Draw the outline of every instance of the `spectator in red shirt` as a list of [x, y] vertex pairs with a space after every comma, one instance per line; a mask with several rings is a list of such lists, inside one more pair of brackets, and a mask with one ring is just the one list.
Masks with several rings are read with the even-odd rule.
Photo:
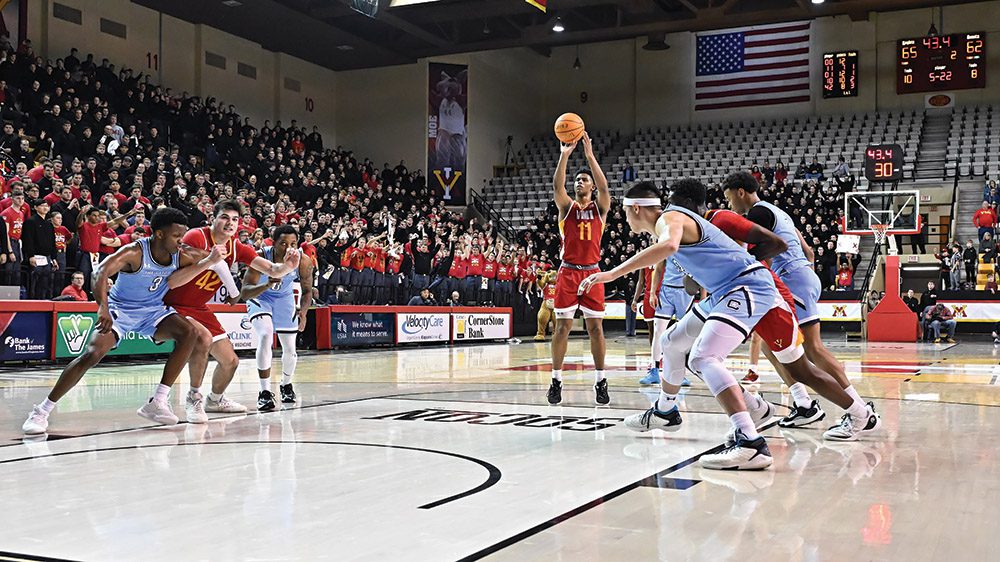
[[84, 289], [84, 274], [80, 272], [75, 272], [72, 276], [70, 284], [61, 291], [60, 296], [67, 296], [72, 297], [72, 300], [79, 301], [88, 301], [88, 297], [87, 293]]
[[130, 193], [130, 197], [120, 202], [120, 208], [123, 212], [127, 212], [137, 207], [141, 208], [148, 216], [152, 216], [152, 206], [150, 200], [142, 195], [142, 188], [137, 185], [132, 187]]
[[56, 256], [56, 262], [58, 266], [56, 277], [56, 287], [60, 284], [64, 284], [66, 271], [66, 252], [67, 246], [72, 239], [73, 235], [66, 226], [63, 225], [63, 218], [62, 214], [56, 211], [49, 212], [49, 219], [52, 223], [54, 228]]
[[403, 244], [395, 244], [389, 251], [386, 263], [386, 274], [389, 280], [390, 288], [390, 300], [389, 304], [402, 304], [405, 299], [405, 286], [403, 277], [400, 273], [403, 261], [404, 249]]
[[496, 280], [494, 292], [494, 303], [500, 306], [510, 306], [513, 289], [513, 281], [515, 277], [515, 266], [512, 262], [512, 257], [510, 253], [505, 253], [496, 267]]
[[95, 264], [100, 263], [100, 254], [103, 240], [110, 241], [104, 234], [111, 228], [115, 228], [125, 223], [135, 210], [125, 215], [121, 215], [111, 221], [105, 221], [105, 212], [89, 204], [79, 213], [77, 221], [77, 233], [79, 237], [79, 245], [77, 269], [85, 274], [85, 288], [89, 291], [90, 280]]
[[497, 266], [498, 264], [496, 260], [496, 250], [492, 250], [486, 257], [483, 267], [483, 277], [486, 281], [487, 284], [486, 297], [483, 301], [488, 299], [492, 304], [496, 302], [495, 296], [496, 272]]
[[995, 234], [995, 230], [997, 223], [997, 211], [991, 207], [989, 201], [983, 201], [981, 208], [976, 211], [973, 218], [974, 225], [978, 227], [979, 241], [982, 242], [983, 238], [986, 233]]
[[451, 263], [448, 272], [448, 278], [446, 282], [446, 286], [444, 291], [447, 296], [464, 288], [465, 280], [467, 273], [467, 256], [460, 250], [454, 250]]
[[853, 289], [853, 270], [850, 261], [845, 259], [838, 258], [837, 290], [849, 290]]
[[17, 286], [21, 285], [21, 277], [20, 272], [23, 260], [20, 241], [25, 218], [25, 214], [20, 210], [25, 206], [23, 190], [15, 190], [9, 199], [5, 200], [10, 202], [0, 214], [0, 218], [6, 223], [6, 246], [9, 250], [6, 262], [3, 266], [5, 284]]
[[481, 300], [482, 283], [486, 257], [481, 251], [479, 242], [473, 242], [471, 249], [466, 258], [466, 272], [464, 292], [465, 300], [472, 300], [479, 304]]
[[129, 235], [137, 231], [142, 235], [139, 237], [147, 237], [152, 235], [152, 230], [150, 224], [146, 222], [146, 216], [142, 206], [133, 208], [136, 210], [134, 217], [134, 223], [125, 229], [125, 234]]

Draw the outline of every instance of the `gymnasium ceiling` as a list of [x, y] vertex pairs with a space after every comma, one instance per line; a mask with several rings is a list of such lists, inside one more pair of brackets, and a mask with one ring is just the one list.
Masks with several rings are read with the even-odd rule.
[[[374, 19], [352, 10], [350, 0], [131, 0], [136, 3], [187, 21], [211, 26], [263, 45], [264, 49], [286, 53], [336, 71], [411, 63], [419, 58], [458, 53], [527, 46], [541, 56], [548, 56], [552, 47], [639, 37], [651, 37], [668, 32], [694, 31], [840, 15], [865, 20], [870, 12], [970, 3], [966, 0], [829, 0], [817, 6], [809, 0], [549, 0], [547, 15], [523, 0], [426, 0], [421, 3], [392, 7], [401, 0], [376, 0], [380, 6]], [[557, 15], [566, 29], [561, 34], [551, 31]]]

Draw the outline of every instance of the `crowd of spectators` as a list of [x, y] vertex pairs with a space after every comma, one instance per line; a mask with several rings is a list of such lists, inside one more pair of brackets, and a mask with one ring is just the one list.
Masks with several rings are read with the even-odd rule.
[[186, 213], [191, 228], [210, 224], [215, 202], [236, 198], [244, 209], [238, 237], [258, 249], [269, 242], [269, 229], [287, 223], [298, 227], [303, 249], [318, 265], [317, 297], [322, 301], [367, 304], [403, 304], [427, 286], [444, 302], [458, 292], [460, 301], [508, 303], [534, 285], [535, 266], [524, 249], [501, 244], [491, 224], [483, 226], [449, 210], [429, 189], [422, 170], [409, 170], [404, 162], [380, 167], [342, 147], [327, 147], [317, 128], [266, 121], [259, 128], [217, 99], [193, 96], [150, 83], [150, 77], [88, 55], [81, 61], [75, 48], [68, 57], [50, 62], [34, 55], [27, 41], [15, 50], [0, 51], [0, 115], [3, 121], [0, 143], [0, 284], [21, 285], [28, 298], [51, 299], [65, 286], [67, 299], [89, 294], [92, 268], [117, 248], [151, 232], [147, 222], [155, 208], [169, 205]]

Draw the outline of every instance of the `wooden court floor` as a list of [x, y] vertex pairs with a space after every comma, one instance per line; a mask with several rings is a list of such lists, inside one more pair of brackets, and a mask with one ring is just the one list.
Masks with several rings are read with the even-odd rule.
[[[23, 440], [19, 427], [31, 406], [43, 398], [58, 372], [47, 370], [0, 370], [0, 506], [0, 560], [507, 560], [511, 561], [664, 560], [995, 560], [996, 504], [1000, 494], [1000, 454], [992, 443], [1000, 429], [1000, 368], [993, 344], [962, 342], [956, 345], [851, 343], [832, 337], [828, 345], [846, 367], [862, 395], [874, 401], [885, 425], [881, 434], [857, 443], [824, 443], [820, 433], [840, 417], [836, 407], [824, 403], [829, 417], [815, 428], [782, 431], [771, 423], [765, 433], [775, 459], [773, 470], [751, 474], [701, 470], [694, 460], [721, 445], [729, 423], [704, 385], [696, 380], [683, 399], [684, 424], [680, 432], [635, 434], [621, 426], [622, 417], [647, 407], [656, 390], [638, 387], [650, 355], [644, 340], [609, 335], [610, 407], [594, 407], [586, 340], [570, 341], [563, 406], [547, 406], [548, 345], [533, 343], [301, 354], [295, 381], [300, 403], [275, 413], [255, 413], [257, 385], [253, 358], [244, 359], [229, 395], [251, 407], [250, 415], [213, 417], [209, 424], [154, 427], [134, 413], [159, 377], [160, 365], [109, 365], [95, 369], [57, 406], [47, 438]], [[775, 374], [766, 368], [756, 389], [775, 404], [789, 403]], [[728, 363], [739, 374], [746, 369], [745, 346]], [[183, 421], [183, 384], [170, 397]]]

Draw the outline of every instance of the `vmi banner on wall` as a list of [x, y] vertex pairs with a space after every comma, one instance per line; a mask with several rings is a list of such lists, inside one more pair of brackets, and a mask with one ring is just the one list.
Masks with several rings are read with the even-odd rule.
[[435, 195], [449, 205], [466, 206], [467, 136], [466, 132], [468, 100], [468, 67], [464, 65], [437, 63], [429, 63], [428, 120], [427, 136], [428, 140], [428, 183], [435, 191]]

